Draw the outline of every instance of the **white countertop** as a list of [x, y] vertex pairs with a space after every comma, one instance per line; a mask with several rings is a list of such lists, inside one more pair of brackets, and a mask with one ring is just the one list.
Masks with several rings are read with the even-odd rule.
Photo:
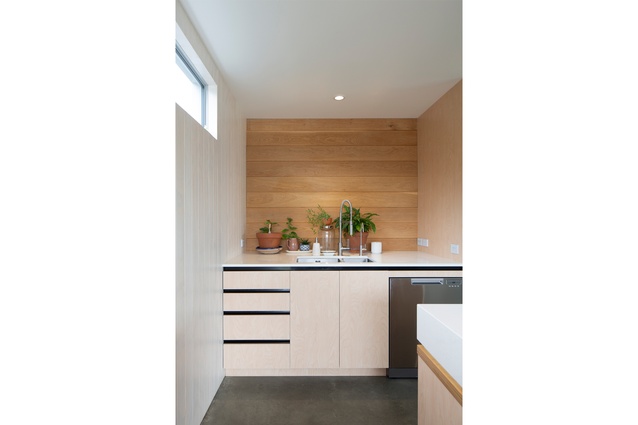
[[417, 309], [417, 339], [426, 349], [457, 382], [462, 386], [462, 304], [418, 304]]
[[336, 267], [340, 268], [357, 267], [390, 267], [394, 266], [409, 267], [462, 267], [461, 263], [451, 260], [417, 251], [388, 251], [381, 254], [364, 253], [364, 255], [370, 258], [374, 262], [364, 263], [322, 263], [318, 264], [308, 263], [297, 263], [296, 260], [300, 255], [312, 255], [310, 254], [294, 254], [283, 251], [277, 254], [261, 254], [257, 252], [247, 252], [229, 260], [224, 263], [224, 267], [279, 267], [283, 266], [290, 267]]

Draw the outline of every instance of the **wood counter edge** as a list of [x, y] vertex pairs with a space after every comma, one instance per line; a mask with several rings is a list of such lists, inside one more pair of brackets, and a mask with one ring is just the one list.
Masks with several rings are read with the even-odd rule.
[[419, 356], [433, 372], [458, 402], [462, 407], [462, 387], [457, 382], [421, 344], [417, 344], [417, 352]]

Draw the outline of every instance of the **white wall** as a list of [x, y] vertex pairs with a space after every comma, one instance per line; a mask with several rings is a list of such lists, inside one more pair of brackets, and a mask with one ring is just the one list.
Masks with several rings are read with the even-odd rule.
[[222, 350], [222, 265], [224, 261], [240, 253], [240, 240], [245, 232], [245, 150], [246, 120], [224, 81], [210, 54], [204, 46], [182, 7], [177, 2], [176, 21], [218, 84], [218, 140], [216, 140], [180, 107], [176, 104], [176, 425], [194, 425], [200, 423], [224, 377]]

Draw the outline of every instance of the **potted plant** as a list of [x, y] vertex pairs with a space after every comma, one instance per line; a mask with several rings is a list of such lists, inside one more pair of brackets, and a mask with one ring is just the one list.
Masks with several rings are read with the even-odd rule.
[[[369, 231], [376, 232], [376, 225], [371, 218], [379, 215], [375, 213], [370, 213], [361, 214], [360, 209], [354, 208], [350, 209], [350, 206], [345, 205], [345, 211], [341, 214], [342, 218], [342, 227], [344, 228], [339, 230], [343, 232], [344, 237], [348, 240], [348, 245], [351, 253], [359, 249], [360, 246], [366, 247], [367, 239]], [[353, 235], [349, 235], [349, 224], [352, 217], [353, 231]], [[335, 227], [339, 228], [339, 222], [335, 221]], [[364, 232], [360, 233], [363, 228]]]
[[299, 249], [301, 251], [310, 251], [310, 243], [308, 239], [306, 238], [300, 238], [300, 242]]
[[297, 228], [292, 223], [293, 219], [290, 217], [287, 218], [286, 227], [282, 231], [282, 239], [286, 241], [286, 246], [289, 251], [297, 251], [299, 248], [298, 240], [298, 236], [296, 232]]
[[307, 209], [307, 218], [313, 232], [316, 236], [318, 234], [318, 230], [325, 226], [329, 226], [333, 224], [333, 220], [331, 216], [318, 204], [318, 212], [313, 209]]
[[311, 209], [307, 209], [307, 216], [313, 232], [316, 236], [316, 241], [320, 244], [321, 252], [326, 252], [335, 251], [337, 248], [334, 235], [333, 220], [331, 216], [320, 206], [318, 204], [318, 211]]
[[266, 220], [264, 227], [259, 228], [260, 232], [256, 233], [259, 245], [258, 248], [275, 248], [279, 247], [282, 237], [282, 232], [273, 232], [272, 230], [273, 226], [278, 224], [275, 222], [271, 222], [270, 220]]

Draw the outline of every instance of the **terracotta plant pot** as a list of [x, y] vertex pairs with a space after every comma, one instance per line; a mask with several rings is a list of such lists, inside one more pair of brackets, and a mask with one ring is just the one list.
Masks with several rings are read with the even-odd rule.
[[292, 251], [297, 251], [299, 250], [299, 246], [298, 239], [296, 238], [291, 238], [287, 240], [286, 243], [287, 250]]
[[270, 233], [255, 233], [258, 240], [258, 248], [276, 248], [280, 246], [282, 236], [282, 232], [274, 232]]
[[[351, 235], [353, 236], [347, 235], [346, 237], [348, 241], [349, 245], [349, 252], [352, 254], [358, 253], [360, 249], [361, 244], [365, 250], [368, 236], [368, 232], [365, 232], [362, 234], [358, 232]], [[361, 234], [363, 236], [361, 243]]]

